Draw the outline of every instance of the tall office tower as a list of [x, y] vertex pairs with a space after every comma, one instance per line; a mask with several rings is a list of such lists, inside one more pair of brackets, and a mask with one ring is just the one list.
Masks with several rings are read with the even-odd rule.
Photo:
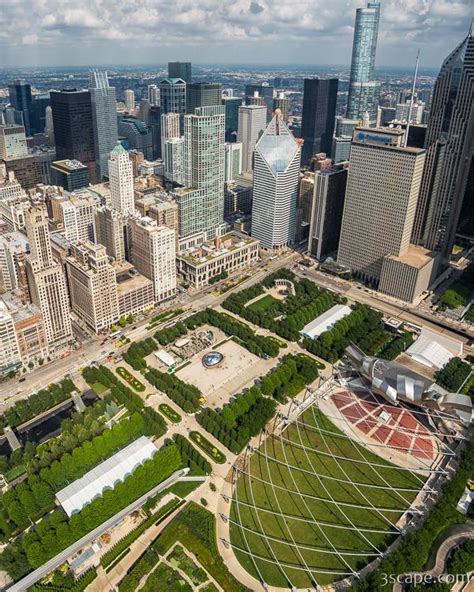
[[253, 184], [252, 223], [251, 235], [260, 240], [261, 247], [268, 249], [279, 248], [293, 242], [295, 237], [296, 207], [297, 202], [301, 151], [300, 147], [277, 112], [255, 146], [255, 160]]
[[265, 97], [261, 96], [256, 90], [252, 96], [246, 96], [245, 99], [245, 104], [248, 105], [266, 106]]
[[130, 251], [131, 261], [138, 271], [153, 282], [155, 299], [157, 303], [176, 295], [176, 242], [175, 231], [164, 226], [158, 226], [157, 222], [147, 217], [141, 218], [131, 218], [128, 224], [130, 236]]
[[242, 106], [242, 99], [238, 97], [222, 97], [222, 103], [225, 107], [225, 142], [235, 142], [237, 138], [238, 122], [239, 107]]
[[337, 253], [339, 242], [345, 197], [348, 169], [340, 165], [327, 169], [316, 171], [314, 175], [314, 191], [310, 221], [308, 252], [317, 259], [321, 261], [330, 255]]
[[468, 179], [465, 190], [461, 212], [458, 223], [458, 227], [456, 233], [464, 237], [474, 238], [474, 154], [472, 154], [470, 163]]
[[397, 104], [395, 114], [395, 120], [400, 121], [407, 122], [410, 115], [410, 123], [418, 124], [422, 123], [425, 104], [421, 101], [415, 100], [411, 106], [411, 101], [406, 102]]
[[116, 107], [116, 95], [115, 88], [109, 86], [107, 72], [93, 71], [89, 75], [89, 90], [91, 98], [94, 133], [94, 139], [97, 174], [98, 180], [102, 179], [108, 175], [108, 159], [110, 154], [117, 142], [118, 138], [118, 131]]
[[266, 117], [267, 115], [266, 108], [259, 106], [242, 106], [239, 108], [238, 123], [238, 130], [237, 141], [242, 144], [242, 169], [244, 172], [251, 171], [253, 167], [253, 155], [256, 144], [266, 127]]
[[186, 84], [190, 84], [192, 81], [192, 66], [191, 62], [168, 62], [168, 78], [179, 78], [183, 80]]
[[91, 182], [96, 183], [96, 163], [94, 141], [93, 111], [90, 92], [85, 90], [67, 89], [60, 91], [50, 91], [54, 130], [55, 134], [56, 156], [57, 160], [77, 160], [88, 167]]
[[176, 113], [180, 115], [181, 134], [183, 132], [184, 126], [184, 116], [186, 113], [186, 82], [180, 78], [169, 78], [160, 82], [159, 86], [160, 90], [160, 104], [161, 114]]
[[14, 158], [26, 156], [28, 152], [24, 125], [0, 125], [0, 159]]
[[151, 106], [160, 106], [160, 91], [159, 87], [155, 84], [152, 84], [147, 86], [148, 94], [148, 102], [149, 102]]
[[226, 183], [233, 182], [238, 174], [239, 176], [242, 172], [242, 143], [225, 143], [225, 170], [224, 179]]
[[349, 160], [352, 141], [352, 136], [334, 136], [333, 140], [331, 156], [335, 164]]
[[288, 124], [289, 108], [289, 100], [282, 91], [274, 98], [273, 105], [273, 109], [274, 113], [278, 108], [281, 113], [283, 121]]
[[195, 83], [187, 84], [186, 89], [186, 110], [187, 114], [194, 114], [195, 108], [200, 107], [221, 105], [222, 99], [222, 84], [218, 83], [198, 82], [200, 83]]
[[302, 116], [302, 137], [304, 141], [302, 152], [302, 164], [308, 164], [314, 154], [322, 152], [330, 155], [331, 152], [335, 121], [335, 116], [338, 87], [338, 79], [333, 79], [305, 78], [304, 83], [303, 105]]
[[396, 107], [387, 107], [379, 106], [377, 110], [377, 114], [376, 127], [385, 127], [396, 118]]
[[[410, 241], [425, 158], [425, 151], [421, 149], [403, 147], [404, 137], [403, 130], [385, 128], [370, 130], [356, 127], [351, 153], [338, 255], [338, 262], [346, 266], [359, 277], [378, 286], [382, 279], [382, 272], [386, 257], [400, 258], [400, 265], [404, 264], [415, 267], [421, 258], [411, 248]], [[423, 266], [418, 272], [426, 271]], [[403, 283], [401, 274], [399, 280]]]
[[347, 109], [345, 118], [357, 121], [363, 118], [364, 113], [368, 111], [371, 125], [375, 124], [377, 113], [377, 109], [380, 92], [380, 84], [374, 80], [374, 72], [380, 13], [380, 4], [376, 2], [369, 2], [366, 8], [357, 8], [354, 34]]
[[72, 311], [77, 317], [95, 332], [108, 328], [119, 319], [119, 313], [116, 274], [114, 266], [110, 263], [104, 246], [87, 241], [72, 245], [70, 256], [66, 257], [66, 268]]
[[54, 136], [54, 130], [52, 110], [51, 105], [47, 105], [45, 112], [45, 128], [44, 132], [48, 139], [49, 140], [48, 145], [53, 147], [55, 143]]
[[14, 321], [12, 316], [9, 312], [7, 307], [1, 299], [0, 302], [0, 377], [5, 377], [11, 373], [15, 373], [21, 366], [21, 359], [15, 329]]
[[31, 301], [38, 306], [43, 316], [47, 341], [50, 348], [60, 347], [70, 342], [73, 338], [69, 310], [69, 303], [65, 277], [62, 266], [53, 259], [48, 227], [48, 219], [46, 206], [32, 205], [26, 213], [26, 230], [31, 249], [31, 253], [27, 259], [26, 265]]
[[119, 120], [118, 127], [119, 135], [127, 139], [129, 147], [134, 150], [138, 150], [142, 152], [146, 160], [153, 160], [153, 130], [142, 122], [134, 118], [125, 117]]
[[161, 109], [159, 105], [157, 106], [151, 106], [149, 110], [148, 117], [148, 124], [151, 129], [152, 133], [153, 159], [157, 159], [162, 158], [161, 145]]
[[301, 244], [307, 244], [308, 240], [312, 206], [313, 202], [315, 180], [315, 175], [314, 171], [306, 171], [300, 174], [299, 187], [297, 199], [296, 212], [295, 239], [295, 243]]
[[217, 106], [197, 107], [194, 114], [185, 116], [185, 148], [186, 186], [202, 190], [202, 199], [200, 205], [193, 210], [192, 214], [196, 219], [199, 230], [207, 232], [209, 237], [213, 237], [216, 233], [218, 228], [223, 222], [224, 198], [224, 145], [225, 111], [223, 105]]
[[468, 179], [474, 144], [474, 34], [471, 27], [469, 34], [445, 60], [435, 83], [425, 144], [427, 155], [412, 241], [433, 250], [441, 251], [443, 257], [448, 258], [451, 253]]
[[24, 234], [20, 232], [17, 231], [0, 234], [0, 293], [24, 288], [25, 279], [25, 261], [26, 255], [29, 251], [29, 244]]
[[135, 110], [135, 95], [134, 91], [130, 89], [126, 89], [124, 92], [124, 99], [125, 107], [126, 111], [130, 113], [131, 112]]
[[267, 83], [258, 83], [254, 84], [249, 84], [245, 85], [245, 97], [253, 97], [255, 92], [257, 92], [259, 96], [263, 98], [267, 109], [267, 120], [270, 120], [272, 118], [273, 108], [273, 100], [274, 88]]
[[31, 86], [23, 80], [16, 80], [13, 84], [9, 85], [9, 96], [10, 102], [15, 111], [15, 123], [20, 124], [25, 126], [26, 134], [30, 136], [32, 132], [31, 127], [32, 97], [31, 90]]
[[144, 123], [148, 126], [149, 126], [150, 122], [150, 114], [151, 106], [148, 100], [147, 99], [143, 99], [140, 103], [137, 117]]
[[118, 264], [122, 264], [125, 260], [125, 231], [126, 217], [120, 212], [106, 206], [99, 206], [94, 209], [94, 225], [96, 242], [104, 246], [108, 256], [113, 258]]
[[79, 195], [71, 196], [69, 200], [65, 201], [60, 204], [61, 216], [64, 227], [64, 235], [67, 240], [71, 242], [83, 241], [87, 240], [95, 242], [94, 225], [94, 214], [95, 202], [93, 198], [87, 195]]
[[109, 182], [111, 197], [111, 207], [125, 215], [133, 213], [135, 209], [134, 200], [133, 166], [128, 154], [121, 144], [117, 143], [110, 155], [109, 164]]
[[185, 174], [184, 151], [184, 138], [172, 138], [164, 141], [164, 146], [163, 159], [164, 163], [166, 179], [170, 181], [181, 185], [185, 185]]
[[67, 160], [63, 161], [56, 161], [51, 163], [51, 175], [55, 185], [62, 187], [68, 191], [72, 192], [88, 186], [89, 184], [89, 171], [87, 167], [81, 163], [75, 160]]
[[181, 137], [180, 128], [180, 114], [173, 112], [161, 115], [161, 153], [163, 160], [165, 156], [165, 147], [164, 145], [167, 140], [174, 139], [178, 139]]
[[30, 119], [31, 129], [32, 134], [43, 134], [45, 127], [45, 122], [46, 110], [49, 105], [50, 107], [50, 100], [49, 93], [43, 95], [33, 95], [32, 99], [32, 107]]

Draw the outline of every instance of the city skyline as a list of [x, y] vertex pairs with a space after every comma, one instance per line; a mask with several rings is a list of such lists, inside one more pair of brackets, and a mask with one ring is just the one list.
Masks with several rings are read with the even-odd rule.
[[[26, 66], [109, 65], [117, 63], [117, 55], [126, 56], [128, 65], [149, 63], [151, 52], [159, 61], [192, 59], [196, 63], [310, 64], [316, 62], [327, 64], [344, 64], [350, 61], [352, 35], [354, 30], [353, 11], [365, 5], [358, 0], [338, 0], [337, 5], [330, 7], [320, 0], [300, 2], [296, 11], [289, 1], [279, 3], [277, 11], [269, 0], [240, 0], [231, 3], [208, 0], [195, 3], [184, 1], [173, 4], [163, 0], [145, 0], [137, 7], [129, 2], [120, 3], [88, 1], [80, 8], [68, 1], [52, 11], [50, 0], [37, 0], [27, 5], [32, 17], [28, 31], [19, 35], [15, 24], [18, 20], [18, 14], [25, 10], [25, 1], [3, 6], [0, 18], [0, 47], [5, 67]], [[421, 49], [421, 63], [427, 67], [439, 67], [446, 53], [458, 38], [466, 34], [472, 17], [472, 0], [439, 0], [386, 0], [382, 2], [377, 65], [392, 66], [413, 61], [417, 50]]]

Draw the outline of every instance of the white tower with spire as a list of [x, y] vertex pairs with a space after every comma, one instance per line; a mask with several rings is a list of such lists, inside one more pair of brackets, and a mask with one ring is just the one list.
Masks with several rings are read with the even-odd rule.
[[134, 193], [133, 170], [133, 165], [128, 153], [119, 142], [111, 153], [108, 163], [109, 178], [112, 209], [116, 210], [125, 215], [134, 213]]

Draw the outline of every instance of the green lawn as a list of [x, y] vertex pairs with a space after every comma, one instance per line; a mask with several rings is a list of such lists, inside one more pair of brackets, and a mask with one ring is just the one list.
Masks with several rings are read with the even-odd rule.
[[272, 307], [276, 303], [279, 301], [270, 295], [268, 293], [251, 304], [246, 307], [250, 309], [257, 311], [264, 311]]
[[100, 383], [97, 382], [90, 385], [92, 389], [99, 396], [109, 390], [109, 388]]
[[[420, 479], [388, 463], [343, 436], [331, 422], [317, 410], [308, 409], [302, 417], [306, 426], [293, 424], [284, 433], [282, 442], [279, 436], [270, 438], [266, 444], [266, 454], [276, 460], [267, 459], [256, 453], [252, 457], [249, 470], [252, 477], [240, 476], [234, 498], [251, 505], [231, 503], [231, 520], [237, 524], [231, 524], [231, 541], [237, 548], [248, 550], [262, 559], [255, 559], [259, 570], [268, 585], [287, 587], [290, 582], [299, 588], [311, 587], [313, 583], [305, 570], [305, 564], [313, 574], [313, 579], [322, 585], [342, 579], [352, 569], [358, 570], [373, 559], [374, 545], [383, 551], [392, 540], [393, 535], [387, 532], [413, 500], [422, 484]], [[237, 550], [236, 555], [241, 563], [251, 574], [260, 579], [250, 556]], [[414, 489], [397, 494], [376, 486], [385, 486], [386, 481], [396, 488]], [[287, 564], [285, 577], [275, 563], [274, 554], [281, 563]], [[362, 483], [359, 487], [329, 479], [328, 477]], [[372, 466], [355, 462], [362, 459], [361, 452], [365, 459], [382, 466]], [[319, 427], [338, 435], [322, 434], [308, 426]], [[341, 560], [335, 552], [331, 544], [339, 551], [347, 554]], [[261, 534], [273, 537], [271, 548]], [[336, 454], [343, 459], [337, 461], [323, 452]], [[277, 489], [257, 478], [283, 488]], [[354, 508], [340, 504], [352, 504], [363, 507]], [[341, 529], [340, 525], [348, 526], [355, 529]], [[241, 525], [255, 532], [244, 531]], [[370, 532], [366, 529], [373, 529], [380, 532]]]

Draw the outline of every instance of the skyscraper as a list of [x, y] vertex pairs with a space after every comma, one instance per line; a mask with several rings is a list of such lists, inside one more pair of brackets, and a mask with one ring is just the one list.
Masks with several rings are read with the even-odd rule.
[[163, 159], [165, 159], [165, 141], [172, 139], [178, 139], [181, 137], [180, 128], [180, 114], [173, 112], [161, 115], [161, 154]]
[[193, 114], [196, 107], [221, 105], [222, 99], [222, 84], [218, 83], [198, 82], [200, 83], [195, 83], [187, 84], [186, 89], [186, 110], [187, 114]]
[[128, 144], [128, 148], [142, 152], [146, 160], [153, 160], [153, 134], [152, 129], [145, 124], [143, 122], [132, 117], [124, 117], [119, 120], [118, 125], [119, 136], [126, 138]]
[[191, 62], [168, 62], [168, 78], [179, 78], [183, 80], [186, 84], [190, 84], [192, 81], [192, 66]]
[[334, 131], [338, 84], [338, 79], [305, 78], [304, 83], [303, 105], [302, 116], [302, 137], [304, 141], [302, 152], [302, 164], [308, 164], [314, 154], [322, 152], [330, 155], [332, 147], [332, 140]]
[[14, 158], [26, 156], [28, 151], [24, 125], [0, 125], [0, 159]]
[[106, 206], [102, 206], [94, 208], [94, 227], [97, 242], [105, 247], [108, 256], [113, 258], [118, 264], [122, 264], [125, 260], [125, 216], [120, 212]]
[[126, 111], [130, 113], [131, 112], [135, 110], [135, 95], [134, 91], [130, 89], [126, 89], [124, 92], [124, 99], [125, 107]]
[[363, 118], [365, 112], [369, 112], [369, 118], [373, 125], [376, 121], [378, 101], [380, 92], [380, 84], [374, 80], [374, 72], [380, 13], [380, 4], [376, 2], [369, 2], [366, 8], [357, 8], [354, 34], [347, 109], [345, 118], [357, 121]]
[[195, 203], [197, 207], [193, 208], [192, 216], [196, 218], [198, 230], [207, 232], [210, 238], [214, 236], [218, 228], [223, 222], [224, 198], [224, 139], [225, 111], [222, 105], [211, 107], [201, 107], [196, 109], [194, 114], [185, 116], [185, 148], [186, 186], [202, 190], [201, 204]]
[[69, 310], [69, 302], [65, 278], [62, 266], [53, 259], [49, 235], [47, 209], [42, 205], [32, 205], [25, 215], [26, 229], [31, 251], [26, 263], [29, 290], [32, 302], [38, 306], [43, 316], [47, 341], [50, 348], [61, 347], [70, 342], [73, 338]]
[[94, 141], [94, 131], [91, 95], [87, 90], [66, 89], [61, 91], [51, 91], [50, 95], [56, 146], [56, 160], [77, 160], [88, 167], [92, 184], [96, 182], [96, 163]]
[[280, 110], [283, 120], [286, 124], [288, 123], [289, 109], [289, 100], [282, 91], [274, 98], [273, 107], [274, 113], [278, 109]]
[[186, 82], [180, 78], [167, 78], [169, 79], [162, 80], [159, 85], [160, 91], [160, 104], [161, 114], [178, 113], [180, 117], [181, 133], [184, 129], [184, 116], [186, 113]]
[[239, 107], [242, 106], [242, 99], [237, 97], [222, 97], [222, 103], [225, 107], [225, 138], [226, 142], [235, 142], [237, 138], [238, 122]]
[[11, 372], [14, 374], [21, 365], [21, 360], [15, 329], [13, 318], [3, 301], [0, 299], [0, 377], [5, 377]]
[[94, 242], [94, 214], [95, 202], [93, 198], [88, 195], [76, 194], [78, 195], [71, 196], [69, 200], [64, 201], [60, 204], [61, 214], [64, 226], [64, 235], [67, 240], [73, 242], [90, 240]]
[[294, 241], [300, 162], [300, 147], [282, 120], [280, 115], [276, 114], [267, 127], [255, 147], [255, 160], [253, 184], [252, 223], [251, 235], [260, 240], [261, 247], [268, 249], [282, 247]]
[[364, 128], [356, 128], [351, 153], [338, 255], [338, 262], [350, 268], [352, 272], [365, 280], [377, 285], [381, 279], [384, 258], [388, 256], [400, 257], [409, 253], [411, 235], [425, 157], [425, 150], [403, 147], [404, 134], [403, 130], [383, 128], [368, 131]]
[[133, 213], [135, 209], [134, 200], [133, 166], [128, 154], [121, 144], [117, 143], [116, 147], [112, 151], [108, 162], [109, 174], [109, 180], [112, 208], [120, 212], [125, 215]]
[[254, 93], [257, 92], [259, 97], [262, 97], [265, 104], [267, 108], [267, 122], [272, 118], [273, 108], [273, 101], [274, 87], [266, 83], [252, 83], [245, 85], [245, 97], [254, 97]]
[[435, 83], [425, 144], [427, 155], [413, 233], [413, 242], [442, 253], [447, 258], [451, 253], [463, 200], [467, 185], [474, 144], [474, 37], [472, 27], [469, 34], [445, 60]]
[[159, 87], [155, 84], [150, 84], [152, 85], [148, 85], [148, 100], [151, 106], [159, 106], [160, 104], [160, 91]]
[[171, 138], [164, 141], [164, 146], [163, 157], [165, 170], [164, 171], [166, 179], [174, 183], [184, 185], [185, 181], [184, 145], [184, 137], [179, 138]]
[[116, 97], [115, 88], [109, 86], [107, 72], [93, 71], [89, 73], [89, 90], [91, 97], [92, 110], [94, 133], [94, 139], [97, 174], [99, 180], [108, 175], [108, 158], [116, 143], [118, 138], [118, 132], [116, 106]]
[[266, 108], [261, 106], [253, 105], [239, 107], [238, 119], [238, 130], [237, 141], [242, 144], [242, 170], [245, 172], [252, 170], [253, 156], [255, 146], [266, 126]]
[[242, 143], [229, 143], [225, 142], [225, 182], [228, 183], [234, 181], [236, 177], [242, 173]]
[[9, 96], [10, 102], [15, 111], [15, 123], [25, 126], [26, 134], [31, 135], [32, 134], [31, 125], [32, 101], [31, 86], [23, 80], [16, 80], [13, 84], [9, 85]]

